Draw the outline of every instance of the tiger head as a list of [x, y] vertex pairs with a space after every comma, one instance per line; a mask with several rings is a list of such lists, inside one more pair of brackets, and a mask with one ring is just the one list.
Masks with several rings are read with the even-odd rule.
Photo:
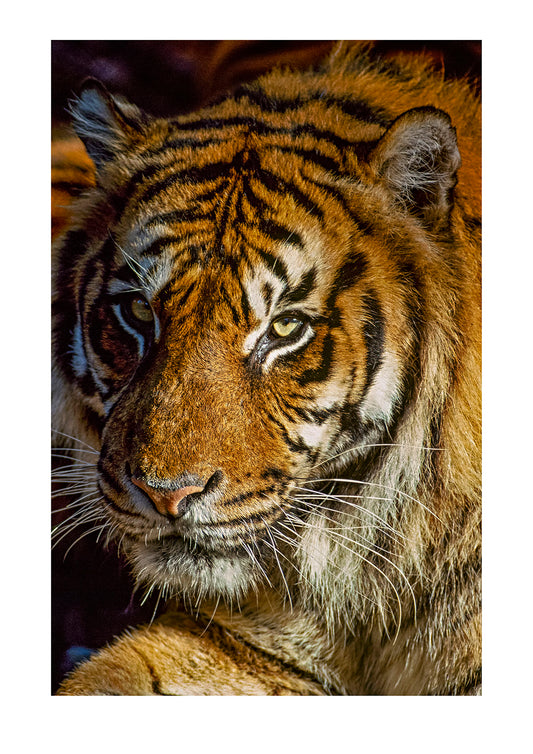
[[[441, 252], [454, 234], [453, 190], [460, 161], [454, 129], [447, 114], [430, 106], [397, 114], [347, 107], [348, 95], [319, 96], [312, 78], [305, 84], [285, 78], [277, 91], [276, 78], [246, 87], [200, 112], [173, 119], [154, 119], [90, 81], [73, 107], [75, 126], [97, 168], [97, 183], [77, 205], [77, 223], [61, 240], [56, 266], [54, 338], [61, 425], [99, 445], [97, 482], [110, 535], [120, 541], [140, 580], [171, 592], [233, 599], [276, 577], [281, 557], [287, 580], [307, 545], [292, 534], [313, 508], [313, 498], [331, 477], [357, 479], [363, 486], [383, 449], [406, 438], [420, 447], [428, 441], [426, 423], [418, 421], [416, 405], [434, 400], [423, 386], [429, 366], [421, 355], [421, 342], [442, 326], [442, 297], [454, 295]], [[346, 504], [332, 498], [333, 509]]]

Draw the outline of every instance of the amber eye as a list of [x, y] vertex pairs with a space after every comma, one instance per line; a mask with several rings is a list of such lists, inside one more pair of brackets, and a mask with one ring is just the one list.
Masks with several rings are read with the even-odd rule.
[[134, 318], [139, 321], [145, 323], [152, 322], [154, 318], [152, 310], [147, 301], [139, 297], [137, 297], [130, 300], [130, 311]]
[[271, 330], [274, 335], [280, 338], [286, 338], [298, 334], [303, 326], [304, 323], [300, 320], [294, 317], [282, 317], [273, 322], [271, 326]]

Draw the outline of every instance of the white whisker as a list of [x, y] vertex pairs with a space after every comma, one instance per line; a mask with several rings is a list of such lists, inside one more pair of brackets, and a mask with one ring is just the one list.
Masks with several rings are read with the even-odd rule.
[[[59, 430], [52, 428], [52, 432], [67, 438], [77, 443], [79, 443], [85, 446], [98, 455], [98, 451], [92, 446], [88, 443], [78, 438], [74, 437]], [[78, 450], [77, 447], [73, 449]]]
[[340, 457], [347, 454], [372, 448], [381, 447], [392, 447], [405, 448], [428, 451], [441, 451], [444, 449], [426, 446], [410, 445], [395, 443], [373, 443], [371, 444], [363, 444], [349, 447], [339, 453], [329, 457], [310, 468], [310, 470], [313, 470], [327, 464]]
[[[416, 498], [401, 490], [381, 483], [364, 481], [359, 479], [335, 478], [325, 478], [323, 479], [317, 479], [309, 480], [315, 483], [320, 483], [327, 482], [334, 483], [373, 486], [379, 487], [383, 489], [391, 491], [406, 498], [419, 505], [442, 524], [445, 524], [440, 518], [423, 503]], [[310, 490], [304, 490], [308, 492]]]

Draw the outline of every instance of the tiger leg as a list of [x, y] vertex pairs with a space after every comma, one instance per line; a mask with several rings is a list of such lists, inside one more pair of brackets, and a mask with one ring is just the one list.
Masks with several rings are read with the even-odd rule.
[[184, 616], [167, 615], [152, 624], [125, 634], [76, 668], [61, 685], [57, 695], [105, 696], [110, 695], [128, 696], [149, 695], [320, 695], [326, 693], [317, 683], [234, 638], [225, 630], [215, 625], [203, 629]]

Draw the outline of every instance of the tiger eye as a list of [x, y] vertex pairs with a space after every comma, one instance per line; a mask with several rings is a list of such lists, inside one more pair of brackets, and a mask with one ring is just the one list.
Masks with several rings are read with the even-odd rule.
[[272, 328], [274, 332], [278, 337], [285, 338], [295, 334], [297, 330], [301, 327], [302, 323], [301, 321], [295, 318], [285, 317], [277, 320], [272, 323]]
[[145, 322], [149, 322], [153, 321], [153, 313], [150, 306], [147, 301], [141, 298], [136, 298], [131, 301], [130, 305], [130, 309], [133, 316], [140, 321]]

